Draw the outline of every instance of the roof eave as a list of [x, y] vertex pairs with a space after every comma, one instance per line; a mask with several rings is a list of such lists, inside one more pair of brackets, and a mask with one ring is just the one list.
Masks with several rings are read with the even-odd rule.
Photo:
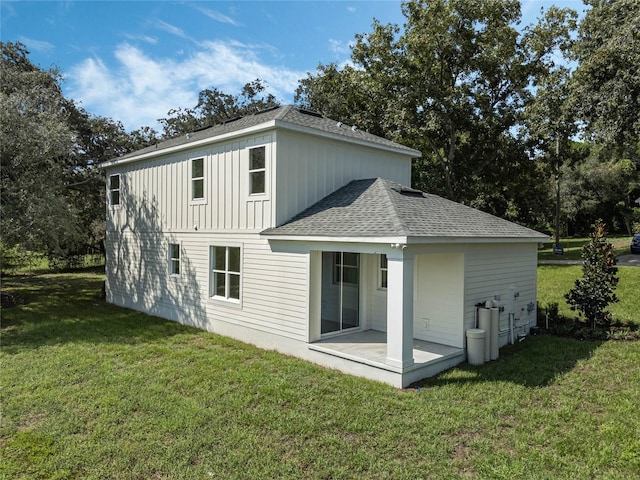
[[285, 120], [275, 120], [276, 126], [289, 130], [341, 141], [393, 152], [418, 158], [422, 157], [422, 153], [420, 151], [397, 144], [397, 146], [387, 145], [366, 140], [367, 139], [359, 139], [317, 129], [311, 127], [307, 127], [288, 122]]
[[484, 237], [472, 236], [411, 236], [407, 237], [407, 244], [419, 244], [464, 243], [479, 243], [483, 244], [490, 243], [539, 243], [549, 240], [548, 236], [540, 234], [540, 236], [488, 236]]
[[397, 144], [397, 146], [387, 145], [369, 141], [365, 139], [359, 139], [298, 125], [280, 119], [273, 119], [253, 126], [173, 146], [150, 151], [142, 154], [116, 158], [108, 160], [99, 164], [98, 168], [109, 168], [128, 164], [190, 149], [209, 145], [250, 134], [270, 130], [276, 127], [345, 142], [406, 155], [416, 158], [422, 157], [422, 152]]
[[261, 132], [275, 128], [275, 120], [270, 120], [259, 124], [249, 127], [202, 139], [152, 151], [139, 155], [134, 155], [124, 158], [116, 158], [103, 162], [98, 165], [99, 168], [107, 168], [124, 165], [165, 155], [171, 153], [175, 153], [191, 149], [195, 147], [201, 147], [253, 133]]
[[547, 235], [519, 237], [488, 237], [466, 236], [331, 236], [309, 235], [298, 235], [271, 233], [266, 233], [262, 232], [260, 235], [270, 241], [328, 242], [367, 243], [390, 243], [411, 244], [415, 245], [422, 244], [432, 244], [455, 243], [459, 244], [470, 243], [539, 243], [549, 239]]
[[407, 237], [401, 236], [376, 237], [370, 236], [358, 237], [360, 236], [334, 236], [306, 235], [298, 235], [276, 234], [262, 232], [260, 236], [270, 241], [286, 241], [309, 242], [330, 242], [353, 243], [395, 243], [406, 244], [407, 242]]

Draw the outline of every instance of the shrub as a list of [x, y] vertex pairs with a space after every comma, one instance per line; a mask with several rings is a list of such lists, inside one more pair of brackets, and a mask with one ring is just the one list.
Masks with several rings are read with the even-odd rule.
[[572, 310], [576, 310], [585, 317], [594, 331], [599, 327], [608, 329], [612, 322], [612, 315], [606, 309], [609, 304], [619, 301], [614, 292], [618, 282], [616, 262], [616, 258], [613, 252], [613, 245], [607, 242], [605, 226], [601, 220], [597, 220], [594, 226], [594, 230], [590, 235], [590, 241], [584, 245], [582, 252], [583, 264], [582, 269], [584, 278], [576, 280], [574, 286], [565, 296]]

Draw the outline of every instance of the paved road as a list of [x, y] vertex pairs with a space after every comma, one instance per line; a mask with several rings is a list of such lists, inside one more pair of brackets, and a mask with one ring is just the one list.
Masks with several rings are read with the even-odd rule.
[[[640, 266], [640, 255], [627, 254], [618, 256], [617, 266]], [[556, 260], [539, 260], [537, 264], [554, 264], [577, 265], [582, 265], [582, 260], [564, 260], [560, 259]]]

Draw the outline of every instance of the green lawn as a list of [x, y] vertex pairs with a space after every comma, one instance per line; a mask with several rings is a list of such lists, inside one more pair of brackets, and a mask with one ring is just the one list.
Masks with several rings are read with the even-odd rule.
[[[558, 303], [560, 313], [570, 317], [576, 316], [576, 312], [572, 312], [566, 302], [564, 295], [573, 287], [575, 280], [582, 277], [582, 270], [580, 265], [538, 265], [538, 303], [543, 306], [553, 302]], [[640, 324], [640, 267], [620, 266], [618, 270], [619, 283], [616, 289], [616, 294], [620, 301], [608, 307], [615, 320], [626, 321], [632, 321]]]
[[[564, 250], [562, 255], [557, 255], [553, 254], [554, 241], [545, 242], [542, 247], [538, 252], [538, 256], [539, 260], [581, 260], [582, 246], [590, 239], [586, 238], [576, 238], [564, 239], [560, 238], [560, 245]], [[615, 254], [619, 256], [630, 253], [631, 236], [609, 236], [608, 241], [613, 244]]]
[[1, 479], [65, 478], [88, 479], [271, 478], [487, 478], [522, 479], [637, 478], [640, 467], [640, 345], [636, 342], [583, 342], [546, 336], [530, 337], [515, 346], [501, 349], [501, 359], [477, 368], [464, 364], [412, 389], [399, 390], [374, 382], [355, 378], [208, 333], [105, 304], [97, 298], [102, 276], [87, 273], [5, 278], [3, 286], [30, 298], [27, 305], [2, 311], [0, 463]]

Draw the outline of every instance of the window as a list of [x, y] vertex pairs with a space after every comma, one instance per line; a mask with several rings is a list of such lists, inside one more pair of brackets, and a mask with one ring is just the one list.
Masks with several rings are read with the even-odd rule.
[[180, 275], [180, 244], [169, 243], [169, 274], [174, 276]]
[[265, 193], [266, 175], [266, 167], [265, 146], [250, 149], [249, 154], [249, 194], [260, 194]]
[[210, 296], [216, 298], [234, 301], [239, 301], [240, 297], [240, 283], [241, 279], [240, 266], [241, 251], [240, 247], [218, 246], [212, 246], [210, 253], [211, 260], [210, 285]]
[[387, 260], [387, 256], [384, 254], [379, 254], [379, 289], [386, 289], [387, 287], [388, 272], [387, 267], [388, 265]]
[[120, 205], [120, 174], [109, 175], [109, 201], [112, 206]]
[[353, 285], [358, 285], [359, 281], [359, 255], [355, 253], [334, 252], [334, 283], [341, 283]]
[[191, 200], [204, 200], [204, 160], [205, 159], [201, 158], [191, 160]]

